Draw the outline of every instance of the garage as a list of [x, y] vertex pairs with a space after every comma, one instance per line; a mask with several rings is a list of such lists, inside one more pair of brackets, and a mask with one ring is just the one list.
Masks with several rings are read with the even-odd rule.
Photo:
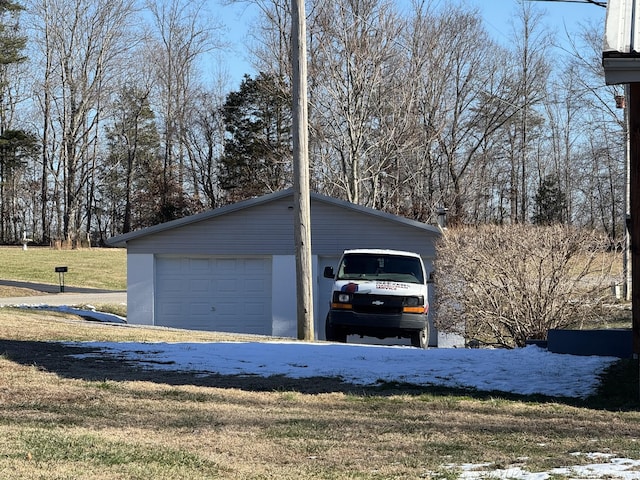
[[[111, 238], [108, 244], [127, 248], [127, 317], [128, 323], [200, 330], [268, 335], [293, 338], [297, 337], [296, 277], [294, 231], [294, 192], [289, 189], [225, 206]], [[335, 198], [311, 193], [311, 228], [313, 283], [313, 309], [315, 338], [324, 340], [324, 322], [328, 309], [332, 282], [322, 276], [324, 266], [335, 266], [344, 250], [356, 248], [377, 248], [414, 251], [421, 255], [429, 271], [435, 254], [435, 244], [441, 233], [438, 227], [354, 204]]]

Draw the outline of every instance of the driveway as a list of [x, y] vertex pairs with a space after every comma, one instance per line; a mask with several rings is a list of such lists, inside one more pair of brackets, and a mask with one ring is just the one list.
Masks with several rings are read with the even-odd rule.
[[127, 296], [126, 291], [118, 291], [88, 288], [65, 286], [64, 293], [60, 293], [60, 287], [55, 285], [16, 281], [0, 280], [0, 285], [10, 286], [30, 289], [42, 292], [42, 295], [0, 298], [0, 306], [23, 305], [69, 305], [67, 306], [90, 304], [126, 304], [127, 300]]

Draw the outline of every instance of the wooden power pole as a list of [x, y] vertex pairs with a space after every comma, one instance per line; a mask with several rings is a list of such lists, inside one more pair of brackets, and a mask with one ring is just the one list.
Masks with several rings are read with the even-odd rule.
[[314, 334], [311, 235], [309, 171], [308, 134], [307, 79], [306, 40], [306, 22], [304, 0], [292, 0], [292, 25], [291, 40], [292, 44], [293, 116], [293, 151], [294, 191], [294, 237], [296, 253], [296, 278], [297, 320], [298, 340], [314, 340]]
[[[629, 208], [630, 214], [629, 225], [631, 260], [631, 290], [632, 312], [632, 335], [633, 351], [640, 366], [640, 83], [634, 82], [628, 85], [628, 98], [629, 102], [628, 109], [628, 156]], [[640, 396], [640, 376], [639, 378], [639, 398]]]

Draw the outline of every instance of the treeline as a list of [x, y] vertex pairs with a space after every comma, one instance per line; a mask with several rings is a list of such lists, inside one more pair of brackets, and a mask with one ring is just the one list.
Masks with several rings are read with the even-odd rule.
[[[448, 208], [449, 222], [465, 224], [565, 223], [598, 228], [615, 241], [624, 233], [625, 163], [624, 115], [613, 100], [623, 90], [605, 86], [601, 66], [602, 25], [584, 25], [579, 35], [568, 38], [545, 31], [541, 12], [530, 2], [521, 1], [509, 39], [494, 40], [477, 12], [455, 1], [417, 1], [402, 10], [395, 2], [376, 0], [340, 0], [311, 3], [307, 9], [311, 178], [313, 191], [431, 223], [439, 208]], [[249, 49], [258, 75], [245, 77], [237, 92], [227, 88], [223, 76], [210, 78], [211, 58], [224, 46], [222, 29], [204, 0], [56, 0], [27, 0], [0, 4], [0, 243], [17, 243], [24, 234], [41, 244], [57, 240], [73, 245], [88, 239], [97, 244], [115, 235], [287, 187], [291, 185], [290, 1], [254, 0], [261, 14], [252, 29], [254, 40]]]

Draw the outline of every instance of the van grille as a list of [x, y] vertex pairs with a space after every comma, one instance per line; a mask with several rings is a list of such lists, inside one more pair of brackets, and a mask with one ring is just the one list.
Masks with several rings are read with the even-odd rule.
[[379, 295], [361, 294], [354, 294], [353, 301], [353, 312], [368, 314], [397, 314], [402, 313], [403, 307], [403, 297]]

